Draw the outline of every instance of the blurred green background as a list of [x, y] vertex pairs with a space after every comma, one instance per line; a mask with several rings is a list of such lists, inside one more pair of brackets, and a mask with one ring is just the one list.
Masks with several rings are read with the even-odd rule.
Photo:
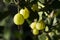
[[[0, 0], [0, 40], [46, 40], [46, 34], [48, 36], [49, 40], [60, 40], [60, 0]], [[32, 23], [34, 21], [34, 19], [36, 19], [37, 18], [37, 21], [39, 18], [38, 12], [42, 11], [43, 12], [43, 16], [42, 17], [43, 17], [43, 20], [45, 21], [46, 25], [49, 27], [49, 31], [48, 32], [44, 31], [42, 32], [40, 31], [40, 34], [35, 36], [32, 33], [31, 31], [31, 28], [29, 27], [30, 23]], [[27, 7], [30, 12], [30, 17], [27, 20], [25, 20], [24, 24], [22, 25], [22, 27], [20, 27], [20, 29], [18, 29], [18, 26], [13, 23], [13, 18], [15, 14], [18, 13], [18, 7], [17, 4], [15, 2], [20, 2], [18, 4], [20, 6], [20, 9], [19, 10], [22, 8]], [[39, 2], [44, 5], [45, 7], [41, 7], [41, 9], [39, 9], [39, 11], [34, 11], [31, 8], [33, 4], [37, 4], [37, 2]], [[54, 10], [54, 13], [56, 15], [56, 17], [55, 16], [51, 18], [48, 18], [47, 16], [45, 16], [45, 14], [44, 14], [46, 12], [48, 15], [53, 14], [51, 13], [53, 9]], [[47, 34], [50, 33], [50, 35]], [[50, 32], [51, 32], [51, 33]]]

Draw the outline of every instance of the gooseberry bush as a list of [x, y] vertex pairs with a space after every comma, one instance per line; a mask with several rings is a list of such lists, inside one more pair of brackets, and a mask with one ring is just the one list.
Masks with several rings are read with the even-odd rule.
[[0, 26], [4, 28], [5, 29], [1, 29], [3, 30], [3, 35], [4, 33], [3, 38], [5, 40], [60, 40], [60, 24], [59, 26], [60, 22], [60, 0], [1, 0], [1, 4], [2, 4], [0, 8], [0, 9], [3, 8], [2, 11], [0, 10], [1, 15], [0, 16], [1, 20], [0, 18]]

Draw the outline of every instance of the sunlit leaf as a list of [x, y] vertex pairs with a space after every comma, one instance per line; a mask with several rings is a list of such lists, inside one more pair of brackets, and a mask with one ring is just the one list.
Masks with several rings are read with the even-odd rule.
[[57, 25], [57, 21], [56, 17], [54, 17], [53, 24], [53, 26]]
[[48, 30], [49, 32], [49, 27], [47, 25], [45, 28], [46, 33]]
[[47, 16], [48, 16], [48, 13], [46, 12], [43, 13]]
[[43, 12], [41, 11], [42, 12], [38, 12], [39, 18], [40, 21], [42, 18], [42, 16]]
[[42, 3], [38, 2], [38, 6], [42, 7], [43, 9], [45, 7]]
[[54, 33], [55, 32], [50, 32], [47, 34], [51, 37], [53, 37]]

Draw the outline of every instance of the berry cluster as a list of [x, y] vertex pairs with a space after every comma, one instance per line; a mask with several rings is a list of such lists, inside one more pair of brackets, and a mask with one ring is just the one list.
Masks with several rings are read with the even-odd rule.
[[16, 25], [22, 25], [24, 23], [24, 19], [27, 19], [29, 16], [29, 12], [27, 8], [25, 6], [25, 8], [20, 10], [14, 17], [13, 20]]
[[35, 22], [35, 21], [30, 24], [30, 26], [33, 31], [32, 31], [34, 35], [38, 35], [39, 34], [39, 30], [44, 30], [45, 26], [45, 24], [43, 20], [39, 21], [41, 22]]

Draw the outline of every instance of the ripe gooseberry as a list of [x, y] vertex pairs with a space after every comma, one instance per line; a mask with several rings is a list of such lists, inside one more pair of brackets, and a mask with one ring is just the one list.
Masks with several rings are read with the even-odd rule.
[[26, 19], [29, 17], [29, 11], [25, 6], [25, 8], [20, 10], [20, 14], [22, 14], [25, 20]]
[[16, 25], [22, 25], [24, 22], [24, 17], [19, 13], [18, 13], [14, 16], [13, 20]]
[[38, 35], [39, 34], [39, 30], [35, 29], [32, 30], [34, 31], [32, 31], [34, 35]]
[[36, 22], [32, 22], [30, 25], [31, 29], [36, 29]]
[[39, 30], [43, 30], [45, 27], [45, 25], [43, 21], [41, 21], [36, 24], [36, 29]]

